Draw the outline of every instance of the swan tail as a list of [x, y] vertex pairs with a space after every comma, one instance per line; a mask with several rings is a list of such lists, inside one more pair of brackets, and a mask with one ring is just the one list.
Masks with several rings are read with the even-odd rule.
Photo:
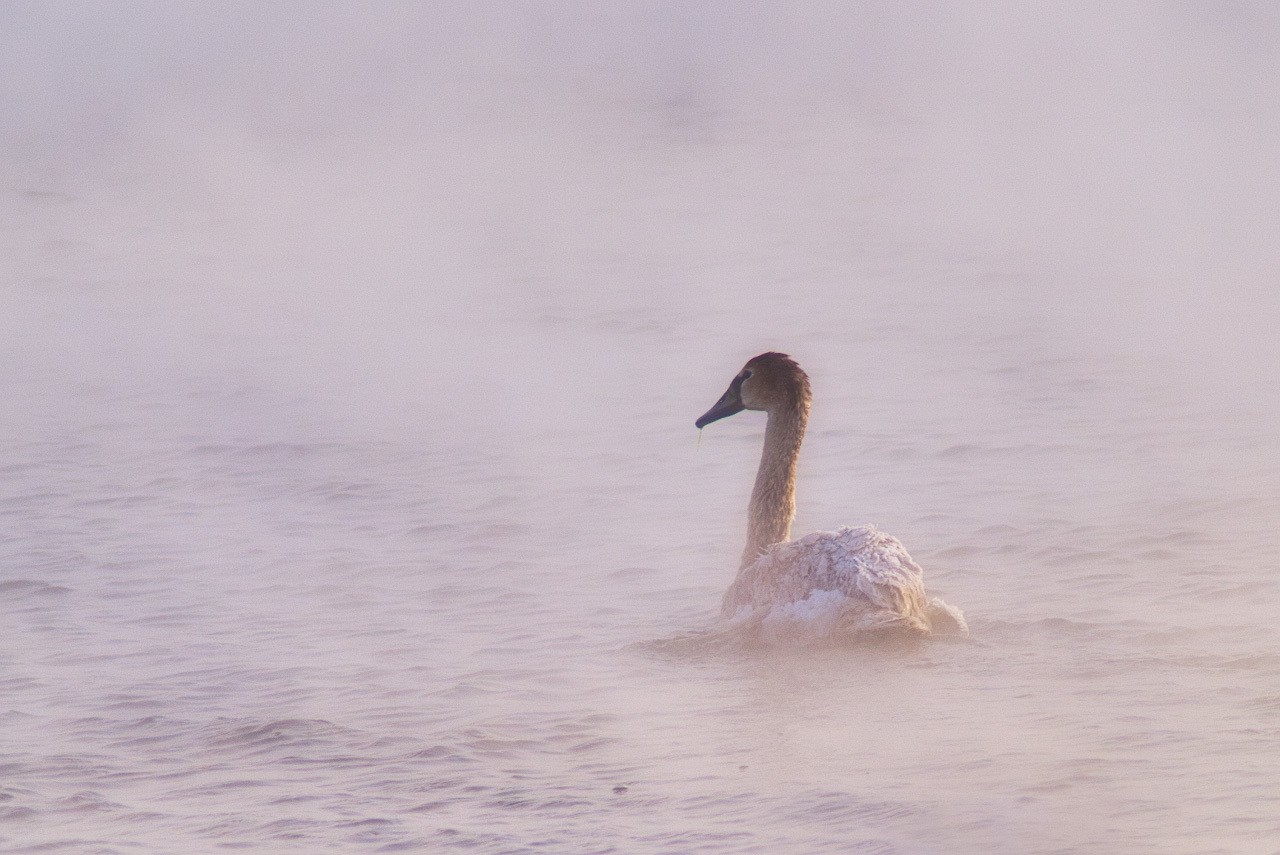
[[935, 635], [960, 636], [968, 636], [969, 630], [967, 623], [961, 610], [947, 604], [937, 597], [930, 597], [927, 603], [926, 613], [931, 630]]

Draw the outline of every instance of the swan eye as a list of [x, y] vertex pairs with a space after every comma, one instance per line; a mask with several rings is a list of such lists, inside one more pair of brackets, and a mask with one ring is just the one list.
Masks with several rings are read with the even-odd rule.
[[745, 370], [742, 374], [740, 380], [744, 381], [750, 378], [754, 373], [750, 370]]

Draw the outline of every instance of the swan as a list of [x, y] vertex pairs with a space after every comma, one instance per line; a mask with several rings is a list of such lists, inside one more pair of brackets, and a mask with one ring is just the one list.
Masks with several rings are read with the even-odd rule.
[[718, 401], [694, 423], [699, 428], [747, 409], [768, 413], [762, 456], [749, 505], [748, 535], [738, 574], [723, 597], [721, 617], [737, 625], [777, 631], [788, 625], [803, 625], [826, 634], [903, 630], [918, 634], [968, 634], [962, 612], [925, 593], [922, 570], [897, 539], [869, 525], [814, 533], [792, 542], [789, 533], [794, 518], [797, 463], [812, 401], [809, 378], [796, 362], [785, 353], [767, 352], [748, 360]]

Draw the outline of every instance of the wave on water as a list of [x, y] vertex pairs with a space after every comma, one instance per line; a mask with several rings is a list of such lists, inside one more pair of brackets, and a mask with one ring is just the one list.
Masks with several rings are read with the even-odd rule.
[[54, 596], [69, 593], [71, 589], [64, 586], [42, 582], [37, 580], [23, 579], [17, 579], [0, 582], [0, 594], [8, 598]]
[[805, 600], [789, 603], [772, 610], [759, 620], [742, 614], [732, 619], [710, 619], [705, 627], [685, 630], [660, 638], [634, 643], [629, 649], [657, 655], [694, 658], [762, 654], [790, 651], [825, 649], [857, 651], [860, 655], [870, 652], [904, 652], [917, 651], [930, 644], [968, 643], [976, 640], [966, 632], [941, 632], [928, 636], [913, 629], [898, 627], [861, 628], [848, 625], [842, 618], [847, 606], [844, 595], [838, 592], [817, 591]]

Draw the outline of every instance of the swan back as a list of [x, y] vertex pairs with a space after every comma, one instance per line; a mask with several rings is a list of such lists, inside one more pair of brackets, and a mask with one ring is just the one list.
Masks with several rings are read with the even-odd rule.
[[897, 539], [869, 525], [811, 534], [795, 541], [777, 543], [764, 550], [755, 561], [744, 566], [724, 596], [721, 615], [737, 623], [755, 624], [778, 631], [788, 624], [806, 623], [823, 635], [898, 629], [926, 633], [967, 633], [962, 613], [925, 594], [922, 570]]

